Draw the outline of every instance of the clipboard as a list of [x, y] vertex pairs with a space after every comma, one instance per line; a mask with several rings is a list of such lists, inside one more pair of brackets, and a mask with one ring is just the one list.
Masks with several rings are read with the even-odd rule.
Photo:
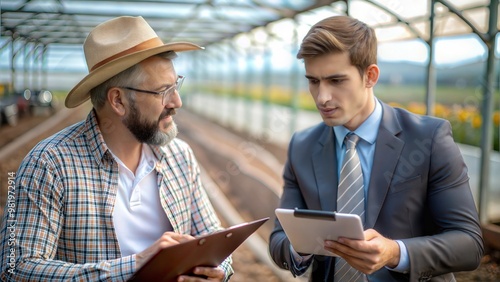
[[277, 208], [275, 213], [280, 223], [294, 250], [300, 253], [330, 256], [338, 256], [324, 249], [324, 240], [336, 240], [340, 237], [344, 237], [354, 239], [364, 240], [363, 228], [361, 219], [358, 215], [317, 210], [297, 209], [285, 209]]
[[149, 281], [175, 282], [179, 275], [192, 273], [192, 270], [197, 266], [208, 266], [215, 267], [219, 265], [239, 246], [265, 222], [270, 218], [268, 217], [240, 224], [184, 242], [163, 249], [153, 256], [148, 262], [135, 272], [128, 282]]

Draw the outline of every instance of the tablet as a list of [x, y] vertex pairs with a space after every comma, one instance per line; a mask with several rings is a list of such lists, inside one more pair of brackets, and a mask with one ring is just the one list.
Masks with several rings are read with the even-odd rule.
[[160, 251], [155, 255], [144, 265], [128, 280], [129, 282], [146, 281], [156, 281], [171, 282], [175, 281], [179, 275], [192, 273], [193, 269], [197, 266], [206, 266], [215, 267], [219, 265], [240, 245], [265, 222], [269, 219], [268, 217], [250, 222], [240, 224], [184, 242], [166, 248]]
[[324, 211], [301, 209], [285, 209], [277, 208], [275, 213], [280, 223], [294, 250], [300, 253], [330, 256], [338, 256], [324, 249], [324, 240], [336, 240], [341, 237], [364, 240], [364, 236], [362, 222], [358, 215]]

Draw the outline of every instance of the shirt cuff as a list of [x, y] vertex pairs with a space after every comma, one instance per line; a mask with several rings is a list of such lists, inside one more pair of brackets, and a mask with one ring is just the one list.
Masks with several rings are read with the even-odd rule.
[[294, 268], [298, 270], [300, 272], [304, 271], [308, 267], [313, 256], [314, 255], [309, 255], [303, 256], [299, 254], [293, 249], [292, 245], [290, 245], [290, 252], [292, 255], [292, 261]]
[[385, 267], [388, 269], [392, 271], [403, 273], [408, 273], [408, 272], [410, 268], [409, 262], [409, 258], [406, 246], [403, 242], [399, 240], [394, 240], [398, 243], [400, 250], [400, 258], [399, 263], [395, 268]]

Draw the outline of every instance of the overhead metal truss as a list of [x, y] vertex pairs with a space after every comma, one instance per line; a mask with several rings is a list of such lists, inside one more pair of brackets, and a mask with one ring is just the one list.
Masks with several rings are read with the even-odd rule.
[[[366, 9], [374, 10], [378, 16], [363, 20], [375, 27], [380, 33], [388, 28], [401, 27], [404, 31], [395, 34], [394, 40], [405, 39], [417, 37], [427, 41], [430, 35], [429, 28], [430, 6], [433, 1], [427, 0], [398, 1], [388, 0], [365, 0], [361, 1], [333, 0], [283, 0], [279, 1], [249, 0], [189, 0], [185, 1], [163, 0], [134, 1], [130, 0], [109, 0], [105, 1], [89, 0], [76, 1], [70, 0], [3, 0], [1, 4], [1, 38], [21, 38], [26, 41], [44, 45], [55, 44], [82, 44], [91, 29], [106, 20], [122, 15], [143, 16], [165, 41], [177, 40], [190, 41], [203, 46], [207, 46], [225, 39], [284, 18], [293, 18], [302, 13], [337, 3], [346, 3], [346, 7], [356, 5], [360, 8], [351, 8], [348, 13], [357, 17], [366, 17]], [[435, 36], [475, 33], [485, 41], [488, 36], [488, 15], [490, 1], [478, 0], [436, 0], [435, 27]], [[405, 6], [423, 6], [422, 12], [406, 11]]]
[[137, 16], [143, 16], [164, 41], [191, 41], [200, 45], [206, 46], [221, 40], [266, 24], [284, 17], [292, 17], [299, 13], [331, 3], [333, 1], [284, 1], [279, 5], [273, 5], [264, 1], [163, 1], [159, 0], [141, 1], [95, 1], [91, 0], [81, 1], [60, 0], [54, 1], [43, 1], [27, 0], [8, 3], [2, 2], [1, 13], [1, 27], [2, 37], [9, 36], [46, 45], [51, 44], [82, 44], [91, 29], [105, 20], [124, 15]]

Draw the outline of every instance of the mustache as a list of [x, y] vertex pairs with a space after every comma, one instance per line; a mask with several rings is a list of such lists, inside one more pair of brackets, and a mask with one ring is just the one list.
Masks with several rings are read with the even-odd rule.
[[160, 120], [168, 116], [172, 116], [176, 114], [176, 110], [173, 108], [169, 108], [171, 109], [168, 109], [160, 115], [159, 120]]

